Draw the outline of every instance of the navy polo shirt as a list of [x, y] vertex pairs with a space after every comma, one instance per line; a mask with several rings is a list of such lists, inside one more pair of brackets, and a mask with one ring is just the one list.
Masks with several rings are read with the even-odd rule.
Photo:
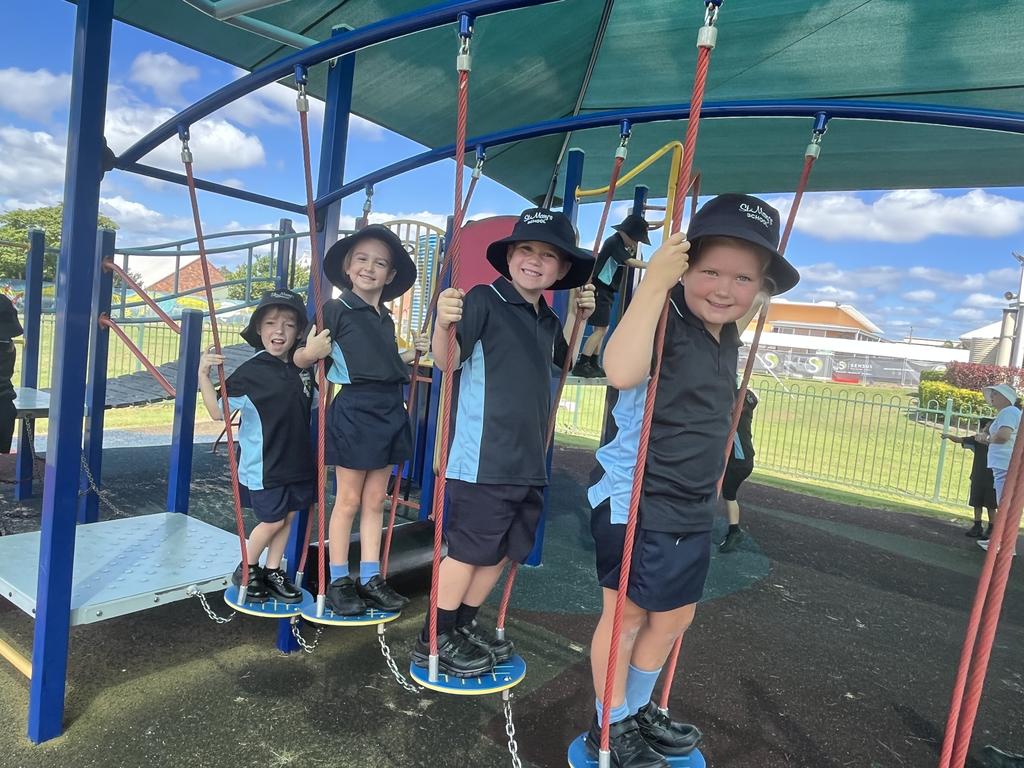
[[392, 383], [406, 383], [409, 379], [409, 368], [401, 359], [398, 348], [394, 321], [388, 309], [382, 305], [378, 311], [350, 290], [344, 290], [338, 299], [327, 300], [323, 307], [324, 327], [331, 332], [332, 346], [328, 362], [327, 380], [337, 384]]
[[512, 283], [502, 276], [491, 284], [474, 286], [464, 297], [462, 320], [456, 325], [462, 360], [453, 385], [457, 400], [453, 407], [454, 430], [445, 477], [474, 483], [543, 486], [548, 485], [545, 438], [550, 414], [552, 378], [563, 363], [567, 352], [561, 321], [541, 297], [538, 310], [518, 292]]
[[[715, 340], [698, 317], [693, 316], [686, 305], [681, 284], [669, 293], [670, 304], [661, 373], [657, 390], [640, 507], [640, 525], [647, 530], [675, 533], [711, 531], [713, 518], [718, 505], [716, 487], [724, 467], [726, 445], [736, 393], [736, 379], [739, 336], [734, 322], [721, 328], [721, 342]], [[647, 389], [647, 381], [634, 388], [619, 392], [612, 414], [615, 428], [611, 440], [597, 451], [599, 481], [589, 489], [588, 498], [593, 507], [610, 498], [613, 522], [626, 522]]]
[[612, 291], [617, 291], [622, 279], [622, 269], [628, 259], [633, 258], [634, 254], [630, 252], [621, 236], [617, 232], [603, 242], [596, 261], [594, 272], [596, 283]]
[[310, 372], [275, 357], [262, 349], [238, 367], [227, 379], [228, 404], [231, 409], [240, 411], [241, 420], [237, 436], [240, 453], [238, 469], [239, 482], [251, 490], [260, 490], [314, 479], [316, 472], [310, 437], [310, 414], [313, 384]]

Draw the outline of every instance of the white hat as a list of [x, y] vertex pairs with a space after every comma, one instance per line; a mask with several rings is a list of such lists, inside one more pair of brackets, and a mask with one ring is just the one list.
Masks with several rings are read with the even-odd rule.
[[991, 405], [991, 393], [997, 393], [1006, 399], [1011, 405], [1015, 404], [1019, 396], [1016, 390], [1008, 384], [1003, 383], [1001, 384], [983, 387], [982, 391], [987, 402]]

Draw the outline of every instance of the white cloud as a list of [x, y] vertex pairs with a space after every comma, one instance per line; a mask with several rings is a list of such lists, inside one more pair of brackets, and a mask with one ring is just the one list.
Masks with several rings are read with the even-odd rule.
[[1001, 296], [996, 296], [980, 293], [972, 293], [962, 302], [966, 306], [980, 308], [1002, 308], [1007, 306], [1007, 300]]
[[55, 195], [58, 201], [63, 183], [66, 147], [50, 134], [42, 131], [30, 131], [10, 126], [2, 126], [0, 130], [0, 198], [6, 198], [0, 206], [9, 209], [26, 205], [25, 201], [38, 201], [53, 204]]
[[350, 114], [349, 127], [350, 135], [357, 136], [369, 141], [380, 141], [384, 139], [385, 135], [385, 129], [381, 126], [355, 114]]
[[[949, 196], [928, 189], [889, 191], [873, 202], [868, 204], [855, 193], [812, 193], [805, 196], [796, 224], [798, 230], [825, 240], [859, 240], [901, 243], [916, 242], [935, 235], [967, 236], [992, 238], [1001, 237], [1024, 230], [1024, 203], [978, 189], [956, 196]], [[792, 201], [790, 197], [772, 200], [785, 219]]]
[[952, 312], [952, 317], [956, 319], [972, 322], [979, 322], [986, 317], [986, 313], [980, 309], [969, 307], [960, 307]]
[[241, 179], [233, 178], [227, 178], [220, 181], [221, 184], [237, 189], [245, 189], [245, 184]]
[[852, 302], [857, 300], [858, 294], [854, 291], [839, 288], [832, 285], [828, 285], [816, 288], [804, 292], [812, 300], [817, 301], [824, 300], [840, 302]]
[[[164, 240], [170, 240], [180, 235], [188, 235], [193, 233], [193, 223], [191, 218], [169, 216], [149, 208], [141, 203], [129, 200], [121, 196], [100, 197], [100, 212], [114, 220], [125, 235], [131, 233], [160, 234]], [[137, 241], [125, 238], [125, 242], [130, 245], [137, 245]]]
[[799, 269], [803, 283], [820, 283], [831, 284], [840, 283], [850, 289], [893, 289], [897, 285], [901, 275], [900, 271], [891, 266], [881, 265], [849, 270], [842, 269], [830, 261], [801, 267]]
[[934, 301], [936, 297], [936, 293], [934, 291], [926, 289], [921, 289], [908, 292], [903, 294], [903, 298], [908, 301], [915, 302], [928, 303]]
[[907, 271], [910, 278], [935, 284], [947, 290], [963, 292], [980, 290], [984, 287], [986, 280], [985, 275], [980, 273], [958, 273], [930, 267], [914, 266]]
[[55, 74], [45, 69], [40, 69], [33, 72], [11, 67], [0, 69], [0, 107], [27, 119], [42, 120], [49, 119], [54, 110], [69, 105], [71, 81], [70, 75], [66, 73]]
[[148, 87], [161, 102], [174, 105], [183, 103], [181, 88], [184, 84], [199, 79], [199, 68], [185, 64], [167, 53], [146, 51], [139, 54], [132, 63], [129, 77], [131, 81]]
[[[211, 171], [239, 169], [262, 165], [265, 161], [264, 148], [258, 137], [246, 133], [224, 119], [208, 118], [192, 126], [190, 144], [195, 160], [196, 173], [201, 176]], [[106, 136], [112, 150], [116, 153], [122, 152], [138, 139], [175, 115], [172, 109], [156, 109], [140, 104], [133, 106], [119, 106], [107, 111]], [[181, 172], [180, 143], [176, 137], [167, 141], [142, 159], [142, 163]]]

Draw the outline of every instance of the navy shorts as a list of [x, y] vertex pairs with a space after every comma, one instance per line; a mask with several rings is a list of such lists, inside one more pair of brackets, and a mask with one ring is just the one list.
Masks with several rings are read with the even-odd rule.
[[446, 522], [447, 554], [455, 560], [475, 566], [489, 566], [498, 564], [505, 558], [517, 562], [524, 562], [532, 550], [543, 506], [543, 487], [535, 486], [496, 484], [480, 484], [451, 479], [447, 483], [449, 501]]
[[595, 310], [588, 320], [592, 327], [609, 327], [611, 316], [611, 311], [615, 298], [615, 291], [601, 284], [595, 284]]
[[315, 489], [315, 482], [310, 480], [259, 490], [249, 490], [245, 485], [240, 485], [242, 505], [253, 510], [254, 516], [261, 522], [273, 523], [281, 521], [291, 512], [309, 507], [314, 503]]
[[409, 417], [406, 409], [401, 385], [397, 383], [384, 384], [345, 384], [332, 402], [328, 412], [325, 464], [356, 470], [375, 470], [406, 461], [412, 454], [412, 438]]
[[731, 459], [727, 465], [723, 480], [722, 493], [723, 500], [731, 501], [735, 501], [738, 489], [743, 482], [749, 477], [753, 469], [753, 462], [738, 462]]
[[[702, 596], [710, 564], [711, 544], [711, 532], [669, 533], [642, 529], [638, 526], [636, 531], [627, 592], [629, 599], [638, 606], [648, 611], [665, 612], [698, 602]], [[610, 503], [605, 501], [592, 511], [591, 530], [596, 546], [596, 566], [599, 585], [614, 590], [618, 588], [626, 525], [610, 523]]]

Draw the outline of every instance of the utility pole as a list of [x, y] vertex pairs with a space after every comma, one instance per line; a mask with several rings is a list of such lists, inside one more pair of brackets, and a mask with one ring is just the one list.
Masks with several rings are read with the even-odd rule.
[[1020, 277], [1018, 290], [1016, 296], [1016, 314], [1014, 334], [1011, 350], [1010, 365], [1017, 368], [1021, 367], [1022, 342], [1022, 332], [1024, 332], [1024, 301], [1024, 254], [1016, 251], [1011, 251], [1013, 256], [1020, 266]]

